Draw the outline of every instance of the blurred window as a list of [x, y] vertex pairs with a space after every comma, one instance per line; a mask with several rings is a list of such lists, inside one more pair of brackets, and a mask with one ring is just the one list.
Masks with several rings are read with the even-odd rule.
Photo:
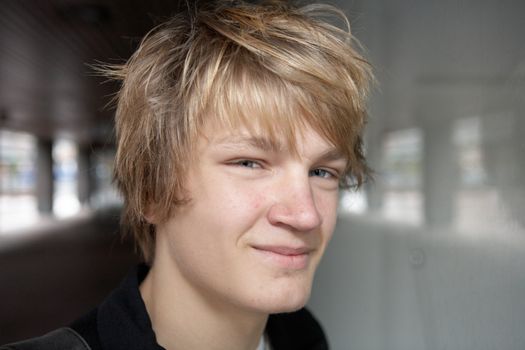
[[105, 151], [98, 152], [93, 155], [93, 165], [95, 170], [94, 177], [94, 182], [95, 188], [91, 197], [90, 201], [92, 208], [100, 208], [110, 206], [119, 206], [122, 204], [122, 200], [112, 181], [113, 170], [113, 166], [115, 155], [115, 150], [103, 150]]
[[454, 124], [454, 132], [453, 137], [455, 146], [457, 150], [459, 168], [460, 172], [460, 185], [464, 188], [477, 188], [485, 186], [487, 181], [487, 174], [483, 165], [483, 156], [481, 148], [481, 131], [480, 118], [476, 117], [457, 119]]
[[[499, 188], [489, 181], [488, 166], [497, 167], [496, 161], [500, 161], [504, 154], [510, 152], [497, 152], [505, 147], [505, 135], [500, 135], [491, 128], [491, 147], [482, 144], [489, 142], [483, 138], [483, 119], [479, 117], [469, 117], [456, 120], [454, 126], [454, 142], [460, 175], [460, 185], [455, 200], [455, 217], [454, 226], [460, 233], [477, 237], [481, 235], [490, 236], [507, 226], [513, 220], [507, 211], [501, 190], [506, 186]], [[486, 152], [489, 148], [495, 153], [493, 162], [489, 163]], [[512, 164], [507, 164], [503, 169], [503, 174], [508, 174], [507, 169], [512, 169]], [[498, 120], [500, 124], [505, 124], [505, 117], [501, 115]], [[508, 183], [508, 178], [503, 179]], [[497, 178], [492, 182], [498, 182]]]
[[0, 130], [0, 232], [4, 233], [8, 231], [30, 225], [35, 223], [39, 217], [35, 192], [35, 170], [36, 148], [36, 139], [29, 134], [4, 130]]
[[77, 179], [78, 167], [77, 158], [78, 152], [76, 144], [73, 141], [65, 139], [58, 139], [53, 146], [53, 171], [54, 181], [53, 212], [56, 217], [66, 217], [71, 216], [79, 212], [80, 206], [78, 195], [78, 183]]
[[401, 130], [393, 131], [386, 134], [383, 140], [382, 151], [383, 157], [381, 173], [378, 176], [384, 187], [383, 197], [384, 196], [382, 211], [385, 218], [401, 222], [416, 224], [421, 224], [423, 221], [423, 195], [421, 190], [422, 176], [423, 134], [419, 128], [412, 128]]

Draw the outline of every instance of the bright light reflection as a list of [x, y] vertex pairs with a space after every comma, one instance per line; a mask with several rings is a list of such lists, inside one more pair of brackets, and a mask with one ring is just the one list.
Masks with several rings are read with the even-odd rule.
[[344, 213], [361, 214], [365, 213], [368, 208], [368, 204], [366, 196], [363, 191], [344, 191], [341, 193], [340, 204], [340, 212]]
[[61, 139], [56, 141], [53, 148], [54, 172], [54, 188], [53, 213], [60, 218], [71, 216], [79, 212], [81, 208], [78, 198], [77, 165], [77, 148], [74, 142], [66, 139]]

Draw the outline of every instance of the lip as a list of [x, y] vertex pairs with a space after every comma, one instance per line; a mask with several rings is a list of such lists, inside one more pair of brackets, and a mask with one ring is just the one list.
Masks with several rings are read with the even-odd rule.
[[297, 270], [305, 269], [308, 265], [312, 249], [305, 246], [296, 247], [283, 245], [253, 245], [252, 247], [256, 253], [260, 256], [267, 262], [281, 268]]

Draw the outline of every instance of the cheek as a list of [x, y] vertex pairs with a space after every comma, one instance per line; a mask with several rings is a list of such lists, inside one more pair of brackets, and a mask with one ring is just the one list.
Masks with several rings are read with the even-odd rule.
[[220, 190], [216, 192], [216, 196], [212, 201], [216, 203], [218, 207], [222, 208], [221, 212], [226, 212], [233, 216], [240, 216], [249, 218], [258, 213], [262, 209], [263, 209], [267, 201], [264, 191], [262, 191], [252, 184], [243, 185], [237, 182], [235, 183], [230, 183], [222, 184]]
[[258, 194], [254, 194], [251, 198], [250, 203], [250, 207], [255, 210], [256, 210], [262, 207], [265, 202], [265, 197], [262, 195]]
[[324, 233], [330, 238], [336, 225], [337, 217], [338, 195], [329, 194], [327, 195], [318, 197], [317, 206], [320, 214], [323, 218]]

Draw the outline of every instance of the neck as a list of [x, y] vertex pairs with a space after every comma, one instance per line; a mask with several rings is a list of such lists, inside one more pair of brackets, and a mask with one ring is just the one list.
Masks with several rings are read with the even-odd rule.
[[140, 291], [153, 326], [158, 344], [167, 349], [210, 349], [255, 350], [264, 330], [268, 315], [242, 310], [234, 305], [229, 305], [210, 295], [201, 294], [185, 280], [176, 267], [172, 260], [156, 261], [140, 287]]

